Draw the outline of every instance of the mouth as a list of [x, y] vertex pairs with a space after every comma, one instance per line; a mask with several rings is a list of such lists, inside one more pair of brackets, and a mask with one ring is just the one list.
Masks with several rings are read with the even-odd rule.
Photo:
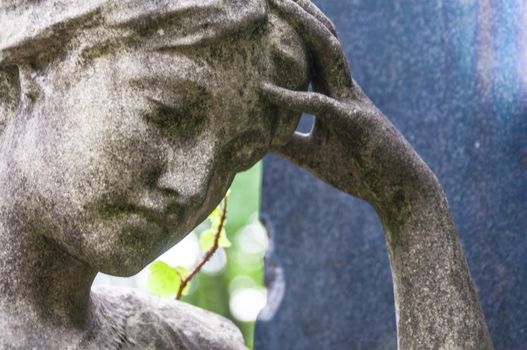
[[140, 206], [132, 204], [128, 204], [123, 212], [135, 213], [139, 213], [149, 221], [152, 221], [163, 227], [167, 226], [166, 225], [166, 216], [163, 212], [156, 209]]
[[179, 207], [175, 205], [169, 205], [163, 208], [143, 206], [132, 203], [120, 203], [103, 209], [102, 211], [106, 217], [113, 217], [125, 214], [138, 214], [148, 221], [156, 224], [165, 230], [175, 226], [179, 221], [182, 215], [182, 213]]

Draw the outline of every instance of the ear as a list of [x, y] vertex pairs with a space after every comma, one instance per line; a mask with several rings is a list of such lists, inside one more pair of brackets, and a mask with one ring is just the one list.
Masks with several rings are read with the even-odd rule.
[[14, 66], [0, 67], [0, 136], [1, 136], [6, 125], [13, 117], [19, 105], [21, 88], [20, 87], [20, 76], [18, 67], [13, 65]]

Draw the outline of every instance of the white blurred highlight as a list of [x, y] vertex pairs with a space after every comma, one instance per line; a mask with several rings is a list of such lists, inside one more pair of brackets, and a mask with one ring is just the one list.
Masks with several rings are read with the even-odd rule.
[[230, 310], [233, 316], [240, 321], [248, 322], [256, 320], [258, 313], [262, 310], [266, 303], [267, 295], [265, 288], [240, 288], [235, 290], [231, 293], [229, 302]]

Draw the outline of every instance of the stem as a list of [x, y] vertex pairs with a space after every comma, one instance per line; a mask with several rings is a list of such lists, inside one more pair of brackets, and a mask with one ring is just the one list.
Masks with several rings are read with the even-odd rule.
[[184, 279], [183, 277], [175, 299], [178, 300], [181, 298], [183, 291], [187, 285], [195, 276], [201, 269], [205, 264], [214, 254], [219, 247], [219, 243], [220, 235], [224, 225], [226, 217], [227, 211], [227, 197], [225, 197], [223, 205], [221, 218], [220, 223], [214, 237], [214, 241], [212, 247], [205, 253], [192, 270]]

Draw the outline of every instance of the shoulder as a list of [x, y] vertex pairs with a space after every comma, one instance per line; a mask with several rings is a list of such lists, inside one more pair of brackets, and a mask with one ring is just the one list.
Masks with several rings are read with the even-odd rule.
[[119, 328], [122, 333], [120, 337], [123, 343], [123, 349], [157, 349], [206, 350], [246, 350], [240, 330], [232, 322], [221, 316], [183, 302], [157, 297], [128, 288], [98, 287], [92, 290], [93, 300], [102, 311], [98, 313], [112, 323], [111, 328]]

